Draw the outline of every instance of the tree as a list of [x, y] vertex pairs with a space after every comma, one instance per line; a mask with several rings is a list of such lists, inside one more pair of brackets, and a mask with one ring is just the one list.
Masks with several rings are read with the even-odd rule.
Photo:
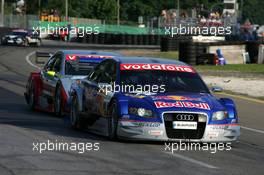
[[[147, 18], [161, 15], [160, 14], [161, 10], [166, 9], [173, 9], [177, 8], [177, 0], [120, 0], [120, 14], [121, 20], [126, 21], [132, 21], [136, 22], [139, 16], [143, 16]], [[92, 18], [103, 19], [107, 21], [116, 20], [117, 14], [117, 5], [116, 0], [69, 0], [69, 16], [75, 17]], [[264, 0], [244, 0], [243, 9], [243, 20], [250, 19], [253, 23], [264, 24], [264, 20], [263, 16], [264, 10]], [[180, 5], [181, 9], [190, 9], [196, 6], [200, 6], [202, 4], [206, 9], [210, 10], [216, 4], [220, 4], [224, 1], [220, 0], [180, 0]], [[64, 0], [41, 0], [41, 10], [46, 9], [48, 10], [53, 9], [57, 9], [62, 16], [65, 12], [65, 7]], [[26, 0], [27, 6], [27, 14], [38, 14], [38, 0]], [[9, 2], [13, 2], [13, 0], [5, 0]], [[240, 3], [240, 0], [237, 1]]]

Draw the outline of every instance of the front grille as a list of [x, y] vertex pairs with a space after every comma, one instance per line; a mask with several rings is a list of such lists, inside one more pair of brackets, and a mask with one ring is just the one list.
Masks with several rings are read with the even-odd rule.
[[[198, 114], [192, 113], [164, 113], [163, 118], [164, 118], [165, 126], [166, 131], [168, 138], [175, 139], [200, 139], [203, 137], [206, 125], [206, 122], [198, 122]], [[196, 121], [197, 123], [197, 128], [196, 130], [182, 129], [173, 129], [173, 121], [190, 121], [190, 118], [186, 117], [187, 118], [181, 118], [177, 117], [177, 114], [184, 114], [191, 115], [193, 116], [191, 121]]]

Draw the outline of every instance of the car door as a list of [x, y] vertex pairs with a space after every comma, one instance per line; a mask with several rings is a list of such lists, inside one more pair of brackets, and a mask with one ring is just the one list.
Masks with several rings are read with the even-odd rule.
[[102, 116], [106, 116], [107, 104], [109, 102], [113, 95], [113, 85], [116, 79], [116, 62], [113, 60], [106, 60], [99, 64], [96, 68], [94, 72], [90, 74], [89, 81], [89, 86], [87, 83], [87, 87], [85, 84], [85, 89], [86, 101], [87, 109], [93, 113]]
[[116, 67], [116, 62], [113, 60], [108, 60], [106, 66], [104, 66], [104, 69], [101, 75], [98, 80], [99, 89], [97, 92], [95, 100], [94, 98], [94, 103], [97, 104], [97, 114], [101, 116], [107, 116], [107, 108], [109, 103], [115, 92], [120, 90], [120, 87], [117, 87], [115, 83], [116, 81], [117, 70]]
[[51, 75], [48, 74], [52, 73], [49, 71], [52, 71], [53, 66], [55, 62], [55, 56], [52, 56], [45, 65], [42, 71], [41, 72], [41, 76], [42, 86], [43, 84], [42, 89], [42, 96], [47, 98], [51, 96], [50, 92], [49, 81]]
[[53, 98], [55, 94], [55, 89], [58, 81], [61, 75], [62, 65], [62, 53], [59, 52], [54, 55], [44, 68], [42, 72], [43, 91], [43, 93], [49, 98]]

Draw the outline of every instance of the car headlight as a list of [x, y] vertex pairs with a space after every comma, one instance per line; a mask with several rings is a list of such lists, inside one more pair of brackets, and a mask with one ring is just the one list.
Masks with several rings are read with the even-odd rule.
[[226, 111], [216, 111], [218, 112], [214, 112], [212, 116], [212, 120], [222, 120], [226, 118], [227, 118], [228, 114], [228, 112]]
[[148, 110], [144, 108], [131, 108], [133, 107], [129, 108], [129, 114], [136, 115], [142, 117], [154, 117], [153, 114], [154, 113], [150, 110]]

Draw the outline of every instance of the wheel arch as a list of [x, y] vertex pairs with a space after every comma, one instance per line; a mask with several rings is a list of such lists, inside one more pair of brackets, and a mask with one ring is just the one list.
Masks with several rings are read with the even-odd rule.
[[225, 106], [229, 114], [232, 118], [237, 118], [237, 112], [235, 103], [232, 99], [228, 98], [220, 98], [219, 101], [223, 106]]
[[30, 75], [26, 88], [27, 88], [27, 93], [29, 89], [32, 84], [32, 82], [35, 90], [34, 92], [37, 94], [35, 94], [37, 98], [39, 97], [42, 89], [42, 85], [41, 76], [39, 72], [38, 73], [34, 72], [33, 71]]
[[111, 106], [113, 102], [116, 102], [117, 108], [118, 106], [117, 113], [118, 111], [118, 116], [121, 117], [123, 115], [128, 114], [128, 100], [121, 100], [117, 98], [119, 97], [114, 96], [114, 98], [113, 96], [109, 102], [108, 106], [108, 110]]
[[83, 90], [80, 88], [75, 88], [71, 89], [70, 95], [70, 98], [69, 102], [70, 100], [70, 104], [71, 106], [73, 96], [75, 95], [77, 98], [78, 103], [79, 105], [78, 104], [79, 108], [79, 111], [83, 111], [83, 107], [84, 109], [83, 104]]

